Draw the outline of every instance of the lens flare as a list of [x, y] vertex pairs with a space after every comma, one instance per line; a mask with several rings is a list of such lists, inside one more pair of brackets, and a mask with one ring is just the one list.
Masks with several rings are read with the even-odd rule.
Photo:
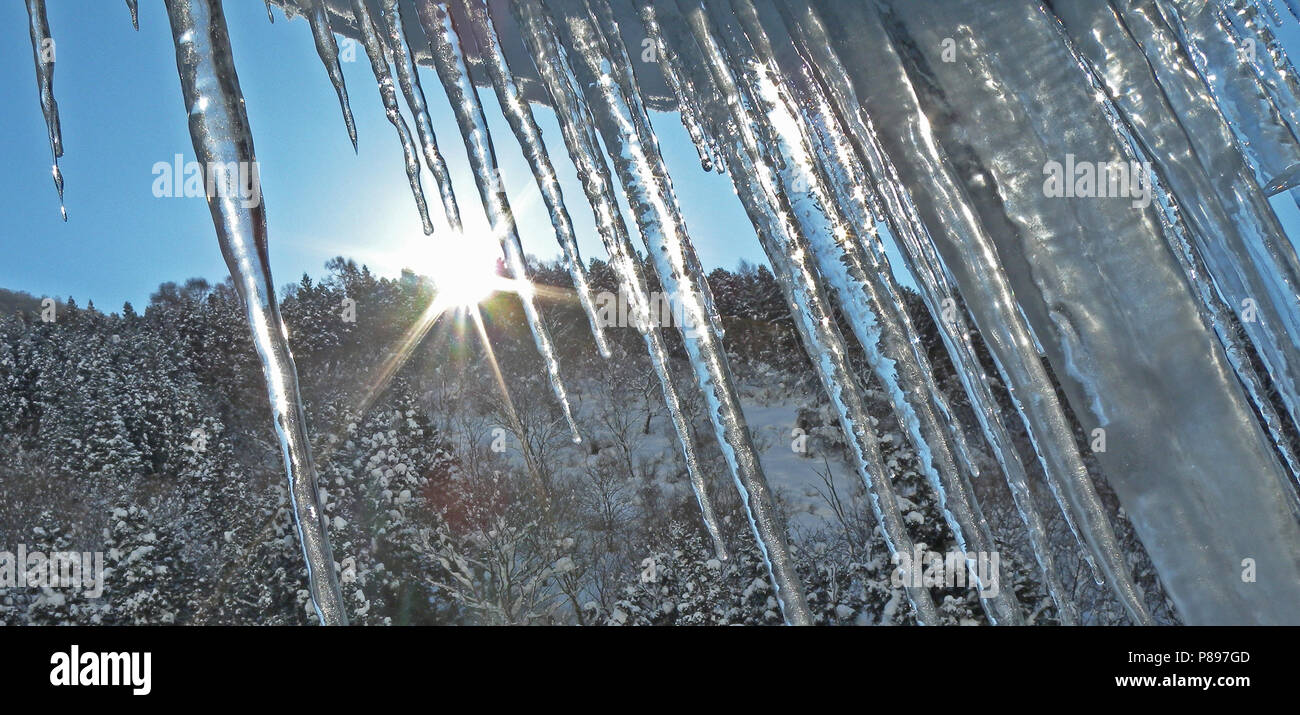
[[503, 258], [500, 249], [495, 242], [463, 236], [442, 240], [426, 267], [437, 292], [437, 301], [448, 307], [473, 307], [497, 290], [506, 289], [505, 280], [498, 273], [498, 262]]

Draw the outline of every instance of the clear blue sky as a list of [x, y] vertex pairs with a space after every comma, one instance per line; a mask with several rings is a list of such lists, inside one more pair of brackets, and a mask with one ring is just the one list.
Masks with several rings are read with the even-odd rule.
[[[140, 32], [133, 31], [125, 4], [116, 0], [59, 0], [49, 3], [49, 20], [56, 47], [55, 91], [61, 113], [68, 224], [60, 220], [44, 123], [39, 105], [25, 8], [21, 2], [0, 2], [0, 106], [4, 106], [0, 145], [6, 171], [0, 172], [0, 287], [44, 295], [93, 299], [102, 310], [117, 311], [126, 299], [140, 307], [160, 282], [201, 276], [217, 282], [228, 274], [215, 240], [210, 215], [202, 198], [155, 198], [152, 166], [179, 153], [193, 160], [169, 28], [162, 2], [140, 2]], [[289, 21], [276, 9], [272, 26], [260, 1], [225, 2], [237, 67], [254, 133], [268, 215], [272, 269], [279, 285], [324, 273], [323, 262], [336, 255], [350, 256], [387, 276], [399, 273], [409, 248], [437, 238], [424, 237], [407, 183], [396, 133], [386, 120], [368, 61], [358, 45], [355, 62], [343, 64], [359, 137], [359, 154], [353, 154], [333, 91], [303, 19]], [[704, 173], [675, 114], [652, 117], [700, 257], [706, 266], [734, 267], [740, 259], [765, 263], [751, 226], [726, 176]], [[490, 90], [482, 89], [482, 96], [526, 251], [542, 257], [559, 256], [553, 230], [526, 164]], [[437, 78], [431, 70], [421, 70], [439, 141], [450, 168], [467, 227], [484, 221], [460, 137]], [[585, 258], [605, 256], [549, 108], [534, 107], [560, 175]], [[437, 229], [445, 227], [434, 181], [425, 169], [422, 179]]]

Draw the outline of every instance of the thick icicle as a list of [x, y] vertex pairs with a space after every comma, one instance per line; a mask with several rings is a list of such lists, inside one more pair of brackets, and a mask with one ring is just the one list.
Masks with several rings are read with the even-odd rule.
[[[481, 199], [493, 234], [501, 244], [509, 272], [522, 288], [528, 280], [524, 253], [499, 169], [483, 109], [465, 63], [458, 36], [445, 3], [424, 0], [418, 3], [420, 21], [432, 44], [435, 68], [449, 99], [464, 141]], [[575, 443], [581, 439], [560, 374], [558, 360], [548, 331], [537, 308], [534, 296], [526, 288], [519, 291], [519, 297], [539, 352], [544, 360], [552, 387], [568, 423]], [[456, 240], [480, 240], [474, 238]]]
[[392, 77], [385, 54], [383, 43], [365, 0], [352, 0], [353, 13], [379, 89], [387, 118], [397, 131], [403, 152], [404, 163], [409, 185], [415, 200], [422, 221], [424, 233], [428, 235], [434, 233], [421, 183], [419, 156], [411, 137], [409, 129], [400, 111]]
[[138, 12], [138, 0], [125, 0], [130, 13], [133, 26], [135, 30], [139, 31]]
[[[657, 268], [658, 276], [669, 296], [676, 314], [687, 318], [680, 331], [699, 384], [708, 401], [710, 417], [770, 571], [776, 597], [787, 623], [799, 625], [811, 624], [812, 620], [787, 542], [784, 523], [765, 478], [733, 384], [726, 356], [700, 287], [705, 280], [676, 205], [675, 195], [657, 146], [640, 141], [638, 123], [648, 123], [648, 117], [634, 118], [631, 107], [640, 103], [624, 96], [612, 65], [616, 61], [601, 52], [598, 30], [583, 3], [575, 2], [564, 15], [572, 70], [580, 77], [587, 99], [593, 103], [595, 119]], [[535, 0], [519, 0], [533, 11]]]
[[[721, 25], [733, 71], [746, 79], [740, 87], [752, 109], [736, 122], [765, 126], [776, 142], [766, 149], [795, 215], [803, 231], [796, 245], [814, 256], [822, 276], [813, 282], [826, 284], [868, 356], [868, 362], [889, 396], [896, 418], [916, 450], [920, 467], [934, 490], [939, 505], [961, 551], [989, 554], [998, 550], [966, 477], [978, 470], [965, 456], [964, 438], [958, 448], [960, 424], [955, 421], [935, 381], [928, 359], [917, 348], [921, 340], [902, 306], [902, 297], [893, 282], [891, 269], [876, 252], [866, 250], [870, 237], [859, 235], [856, 226], [870, 227], [877, 223], [863, 200], [860, 185], [850, 184], [842, 146], [826, 147], [801, 130], [801, 118], [811, 130], [826, 130], [829, 109], [809, 97], [796, 104], [786, 88], [798, 85], [798, 74], [785, 74], [782, 84], [771, 79], [781, 75], [766, 34], [749, 0], [733, 0], [735, 15], [751, 42], [744, 43], [738, 27], [731, 23]], [[969, 564], [989, 619], [996, 624], [1018, 624], [1022, 618], [1014, 593], [1005, 589], [985, 589], [973, 558]], [[818, 167], [829, 174], [824, 182]]]
[[559, 181], [529, 105], [516, 84], [512, 73], [501, 50], [499, 38], [489, 16], [489, 9], [479, 0], [467, 0], [466, 7], [478, 44], [482, 61], [495, 89], [501, 108], [519, 143], [546, 205], [558, 241], [564, 253], [566, 266], [574, 284], [574, 290], [587, 316], [595, 342], [602, 357], [610, 357], [610, 349], [593, 301], [586, 274], [569, 214], [565, 205]]
[[349, 137], [355, 152], [357, 149], [357, 134], [345, 84], [345, 80], [339, 61], [339, 50], [330, 24], [327, 0], [300, 0], [310, 26], [317, 52], [328, 73], [331, 82], [335, 89], [342, 112]]
[[1280, 43], [1267, 24], [1258, 22], [1258, 12], [1255, 6], [1244, 0], [1232, 0], [1230, 9], [1225, 6], [1220, 11], [1223, 24], [1238, 47], [1239, 59], [1252, 68], [1261, 85], [1277, 107], [1290, 119], [1294, 132], [1300, 124], [1300, 79]]
[[[941, 16], [929, 5], [890, 13], [887, 31], [936, 91], [927, 92], [921, 106], [946, 152], [963, 157], [964, 185], [981, 220], [1000, 227], [990, 233], [1019, 303], [1039, 338], [1086, 435], [1104, 429], [1106, 450], [1095, 449], [1097, 460], [1161, 573], [1163, 583], [1186, 623], [1297, 622], [1296, 610], [1276, 605], [1300, 600], [1300, 568], [1289, 545], [1300, 542], [1300, 534], [1280, 462], [1259, 424], [1215, 334], [1202, 321], [1197, 300], [1166, 243], [1157, 208], [1107, 191], [1096, 197], [1054, 197], [1044, 180], [1053, 164], [1076, 154], [1104, 167], [1127, 164], [1123, 143], [1098, 103], [1098, 96], [1038, 6], [980, 5], [962, 0], [946, 5]], [[968, 25], [961, 63], [942, 63], [940, 43], [953, 24]], [[1271, 579], [1248, 584], [1240, 579], [1242, 554], [1248, 554]], [[1052, 103], [1008, 101], [1040, 91], [1042, 86], [1053, 86]], [[1240, 530], [1224, 513], [1251, 519], [1254, 529]], [[1017, 27], [1014, 39], [996, 28]]]
[[[305, 428], [305, 420], [295, 368], [277, 301], [268, 260], [266, 216], [259, 191], [253, 204], [226, 190], [207, 198], [221, 249], [243, 301], [267, 382], [270, 404], [287, 474], [291, 501], [309, 576], [312, 599], [322, 624], [346, 626], [347, 620], [318, 491], [317, 477]], [[207, 172], [216, 166], [257, 167], [253, 139], [233, 62], [221, 0], [166, 0], [190, 131], [196, 156]]]
[[[1300, 305], [1297, 301], [1300, 267], [1295, 252], [1232, 140], [1231, 131], [1185, 59], [1178, 53], [1159, 63], [1147, 63], [1134, 37], [1153, 52], [1176, 44], [1150, 2], [1135, 2], [1126, 7], [1122, 18], [1107, 8], [1083, 2], [1058, 2], [1053, 9], [1098, 84], [1105, 87], [1110, 100], [1103, 107], [1134, 137], [1143, 162], [1153, 164], [1170, 194], [1168, 202], [1180, 207], [1170, 230], [1190, 240], [1185, 270], [1190, 283], [1202, 294], [1208, 318], [1224, 342], [1227, 353], [1294, 476], [1300, 479], [1300, 467], [1282, 423], [1268, 398], [1267, 389], [1236, 337], [1238, 328], [1248, 336], [1289, 410], [1292, 425], [1300, 403]], [[1257, 319], [1237, 320], [1229, 305], [1258, 314]], [[1098, 61], [1107, 63], [1107, 73], [1097, 71]], [[1161, 121], [1172, 114], [1181, 118], [1178, 122]]]
[[52, 175], [59, 196], [61, 217], [67, 222], [67, 212], [64, 203], [64, 182], [58, 161], [63, 155], [60, 119], [53, 89], [53, 75], [55, 59], [55, 45], [50, 33], [44, 0], [26, 0], [30, 34], [41, 106], [47, 128], [48, 139], [52, 154]]
[[436, 179], [447, 221], [453, 235], [462, 234], [462, 223], [447, 165], [439, 150], [413, 53], [407, 39], [399, 7], [398, 0], [381, 0], [381, 11], [393, 57], [393, 63], [397, 71], [398, 82], [416, 126], [426, 165]]
[[843, 177], [849, 187], [861, 187], [869, 192], [867, 198], [880, 205], [877, 211], [889, 223], [926, 304], [935, 321], [987, 441], [1001, 467], [1029, 537], [1030, 544], [1049, 591], [1058, 608], [1058, 619], [1067, 626], [1078, 621], [1078, 610], [1059, 578], [1041, 514], [1035, 503], [1023, 462], [1002, 420], [1000, 408], [990, 388], [989, 379], [975, 351], [964, 319], [957, 309], [956, 294], [907, 193], [888, 157], [883, 153], [869, 119], [863, 115], [846, 72], [830, 46], [817, 16], [805, 5], [794, 8], [778, 2], [778, 7], [809, 70], [813, 75], [810, 101], [830, 101], [843, 130], [870, 178], [854, 170], [852, 159], [845, 166], [851, 173]]
[[710, 495], [709, 480], [699, 460], [694, 434], [677, 392], [667, 349], [659, 326], [649, 321], [650, 301], [643, 271], [617, 203], [611, 174], [602, 156], [590, 112], [579, 90], [571, 81], [566, 62], [550, 28], [545, 26], [546, 18], [517, 7], [516, 16], [523, 31], [523, 39], [554, 108], [566, 146], [573, 160], [577, 175], [595, 215], [596, 225], [637, 324], [658, 377], [706, 528], [710, 535], [717, 555], [725, 560], [728, 556]]
[[[913, 194], [918, 216], [940, 249], [944, 265], [932, 265], [935, 276], [950, 271], [990, 348], [1041, 461], [1051, 489], [1074, 532], [1136, 622], [1149, 622], [1140, 594], [1133, 585], [1107, 517], [1079, 453], [1070, 424], [1051, 379], [1041, 362], [1037, 340], [1019, 307], [990, 235], [970, 206], [968, 193], [934, 137], [934, 124], [927, 122], [906, 66], [891, 42], [868, 44], [856, 41], [862, 31], [886, 38], [886, 31], [875, 11], [867, 8], [846, 11], [840, 20], [859, 28], [848, 36], [846, 25], [816, 23], [815, 45], [822, 35], [839, 54], [861, 107], [874, 121], [878, 136], [898, 172], [899, 185], [928, 186], [930, 191]], [[856, 69], [872, 67], [870, 74]]]
[[[1160, 14], [1176, 34], [1183, 53], [1191, 60], [1233, 133], [1241, 150], [1249, 159], [1256, 172], [1258, 184], [1263, 187], [1300, 167], [1300, 141], [1296, 138], [1300, 125], [1300, 114], [1289, 116], [1277, 107], [1250, 67], [1225, 27], [1216, 4], [1202, 0], [1154, 0]], [[1168, 53], [1172, 48], [1150, 48]]]

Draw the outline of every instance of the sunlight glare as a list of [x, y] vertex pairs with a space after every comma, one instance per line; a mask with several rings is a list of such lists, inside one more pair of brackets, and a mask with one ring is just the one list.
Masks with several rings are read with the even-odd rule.
[[502, 288], [502, 280], [497, 271], [497, 265], [502, 256], [499, 247], [495, 242], [463, 236], [435, 241], [436, 249], [428, 261], [427, 270], [434, 283], [439, 302], [448, 306], [463, 307], [474, 307], [494, 291]]

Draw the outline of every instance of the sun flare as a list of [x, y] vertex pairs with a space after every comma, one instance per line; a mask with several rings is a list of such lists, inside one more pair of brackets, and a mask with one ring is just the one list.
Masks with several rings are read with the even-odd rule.
[[499, 247], [492, 242], [464, 236], [457, 237], [435, 242], [437, 247], [427, 263], [426, 268], [437, 292], [437, 301], [449, 307], [472, 307], [488, 297], [491, 293], [504, 287], [505, 279], [498, 275], [498, 262], [502, 257]]

